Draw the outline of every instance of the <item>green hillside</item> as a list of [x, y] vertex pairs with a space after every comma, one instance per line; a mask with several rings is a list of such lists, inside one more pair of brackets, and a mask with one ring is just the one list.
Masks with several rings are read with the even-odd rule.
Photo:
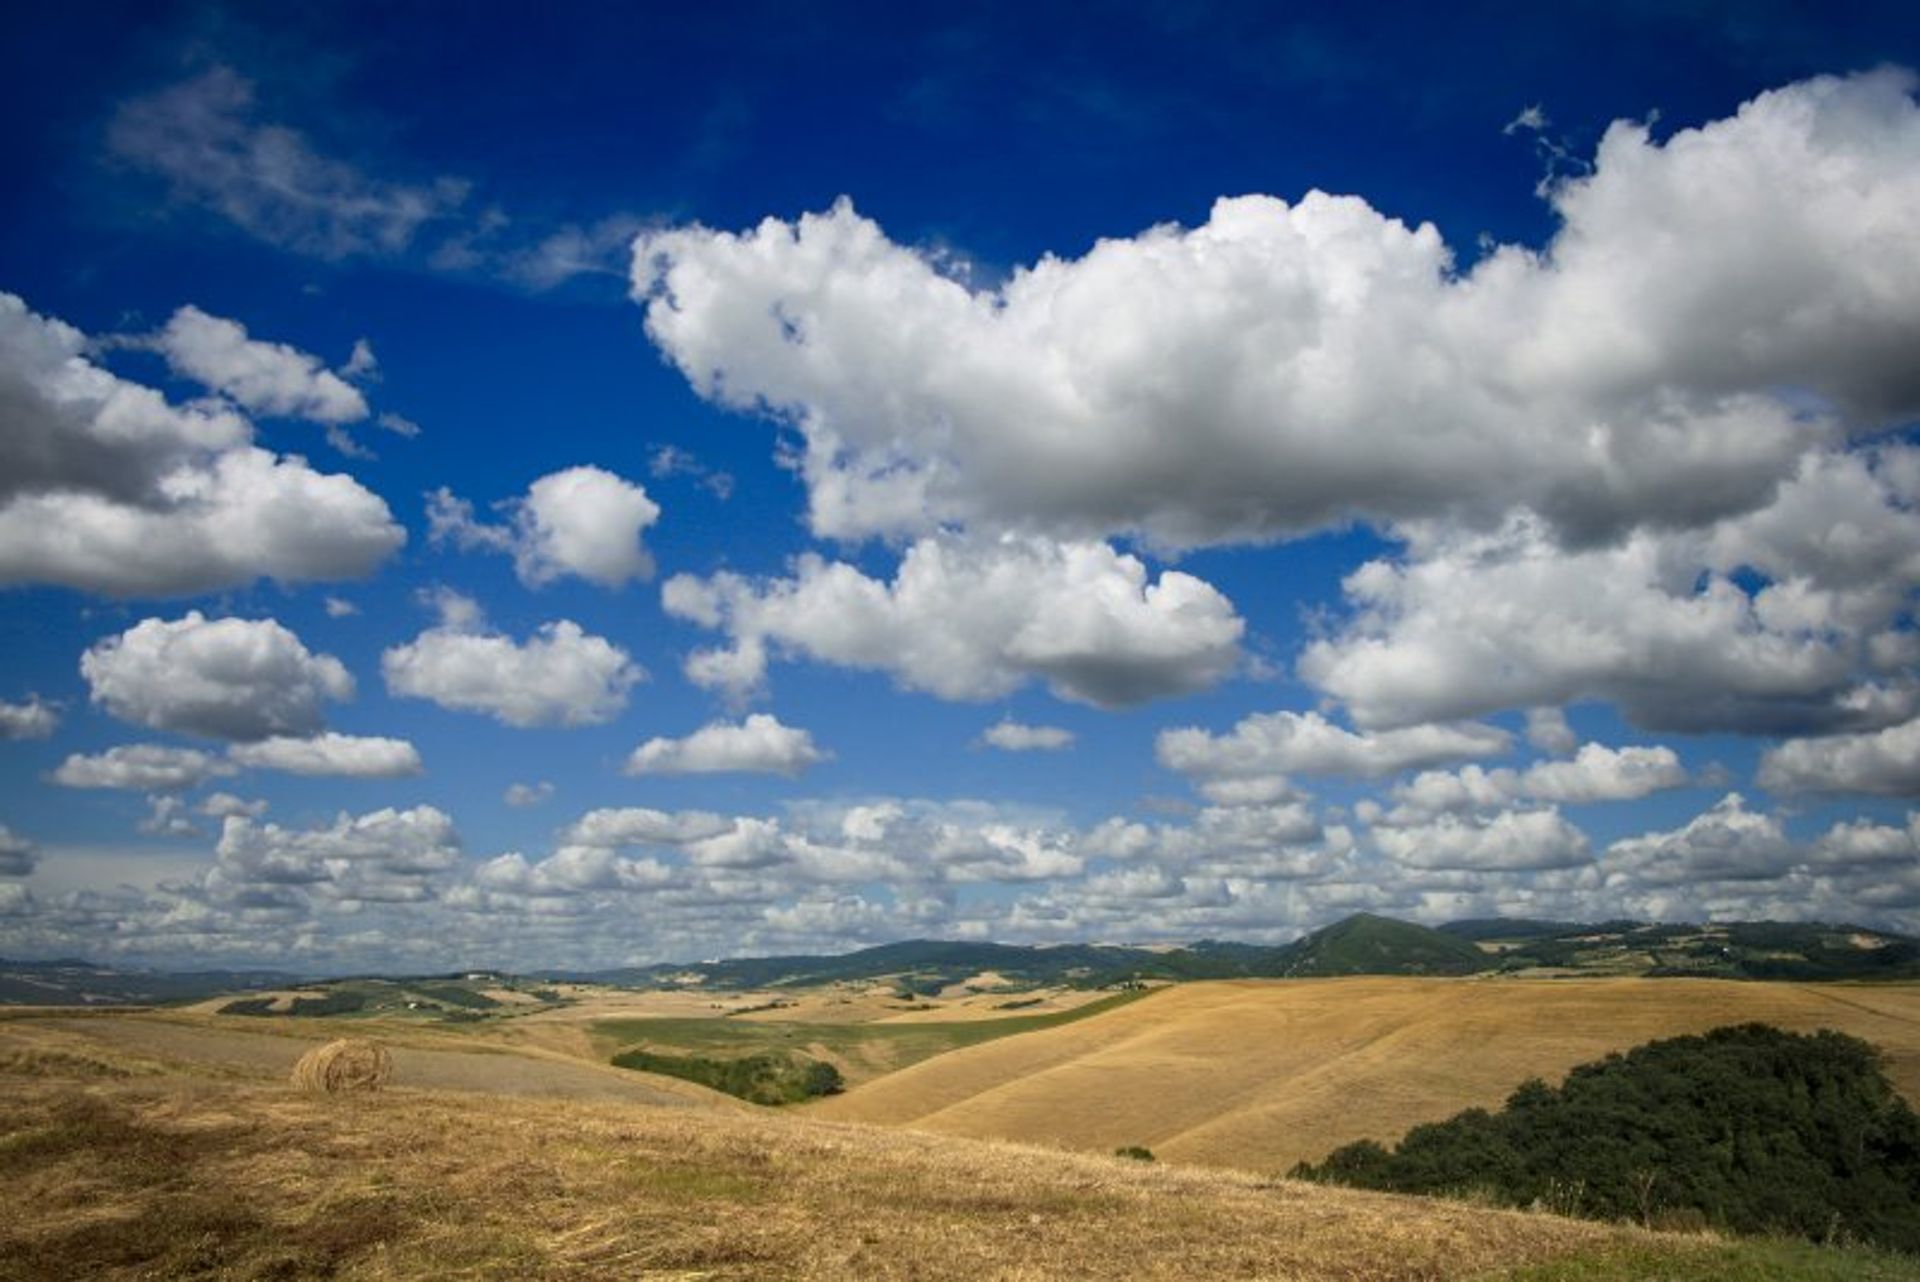
[[1472, 943], [1435, 929], [1361, 912], [1311, 934], [1282, 950], [1284, 956], [1277, 973], [1286, 977], [1319, 977], [1353, 975], [1464, 975], [1488, 969], [1493, 960]]

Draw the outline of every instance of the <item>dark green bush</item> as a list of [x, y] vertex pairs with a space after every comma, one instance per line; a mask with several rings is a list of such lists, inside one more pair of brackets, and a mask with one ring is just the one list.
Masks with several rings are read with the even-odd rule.
[[839, 1092], [844, 1088], [842, 1076], [834, 1065], [794, 1053], [763, 1053], [727, 1058], [665, 1054], [637, 1048], [616, 1054], [611, 1062], [619, 1067], [667, 1075], [692, 1081], [755, 1103], [781, 1106]]
[[1830, 1031], [1802, 1036], [1751, 1023], [1649, 1044], [1575, 1069], [1558, 1090], [1535, 1079], [1518, 1087], [1498, 1114], [1476, 1109], [1410, 1131], [1393, 1151], [1367, 1140], [1337, 1150], [1318, 1166], [1302, 1163], [1292, 1173], [1297, 1177], [1393, 1191], [1443, 1195], [1472, 1193], [1516, 1206], [1539, 1205], [1566, 1213], [1663, 1225], [1694, 1219], [1733, 1232], [1786, 1234], [1820, 1240], [1842, 1238], [1920, 1252], [1920, 1119], [1892, 1089], [1870, 1044]]

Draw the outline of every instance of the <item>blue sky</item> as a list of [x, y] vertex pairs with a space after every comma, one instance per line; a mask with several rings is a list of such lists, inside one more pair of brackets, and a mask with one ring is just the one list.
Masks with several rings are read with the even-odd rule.
[[6, 18], [0, 263], [0, 897], [0, 954], [288, 965], [593, 964], [951, 936], [1030, 940], [1283, 939], [1360, 907], [1412, 917], [1826, 917], [1920, 929], [1920, 649], [1910, 617], [1920, 564], [1914, 353], [1920, 339], [1920, 23], [1897, 6], [1567, 6], [1545, 13], [1213, 5], [983, 6], [939, 18], [895, 5], [743, 6], [705, 13], [581, 5], [450, 19], [443, 6], [83, 5]]

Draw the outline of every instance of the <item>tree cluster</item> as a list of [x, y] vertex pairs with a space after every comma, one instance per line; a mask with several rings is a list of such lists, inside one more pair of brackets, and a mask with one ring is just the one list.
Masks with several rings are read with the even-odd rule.
[[1819, 1241], [1852, 1240], [1920, 1253], [1920, 1120], [1885, 1078], [1877, 1051], [1865, 1042], [1828, 1030], [1806, 1036], [1749, 1024], [1651, 1043], [1575, 1069], [1558, 1089], [1536, 1079], [1519, 1086], [1498, 1113], [1475, 1109], [1411, 1130], [1394, 1150], [1367, 1140], [1338, 1149], [1319, 1165], [1301, 1163], [1293, 1176], [1374, 1189], [1434, 1195], [1466, 1195], [1592, 1217], [1661, 1224], [1703, 1224], [1733, 1232], [1789, 1234]]

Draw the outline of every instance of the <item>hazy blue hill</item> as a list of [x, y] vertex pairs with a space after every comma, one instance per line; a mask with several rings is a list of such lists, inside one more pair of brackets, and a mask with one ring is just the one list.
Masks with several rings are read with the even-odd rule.
[[0, 1005], [139, 1005], [200, 1000], [218, 994], [301, 982], [297, 977], [280, 972], [236, 970], [173, 972], [115, 969], [75, 959], [38, 962], [0, 960]]
[[[535, 981], [577, 981], [628, 987], [656, 987], [694, 981], [718, 989], [760, 989], [888, 979], [898, 982], [902, 997], [925, 995], [986, 972], [997, 973], [1011, 990], [1060, 984], [1097, 988], [1153, 981], [1377, 975], [1458, 975], [1497, 970], [1809, 981], [1920, 979], [1920, 939], [1877, 928], [1819, 923], [1740, 922], [1704, 924], [1617, 921], [1578, 923], [1525, 919], [1473, 919], [1433, 928], [1361, 912], [1281, 946], [1206, 939], [1178, 948], [1146, 948], [1101, 944], [1032, 946], [973, 941], [906, 940], [835, 955], [803, 954], [590, 970], [540, 970], [520, 978]], [[0, 961], [0, 1005], [158, 1004], [257, 989], [357, 982], [345, 976], [327, 982], [273, 971], [227, 970], [180, 973], [117, 969], [74, 959], [43, 962]], [[429, 977], [464, 984], [465, 971]], [[397, 982], [396, 977], [368, 975], [359, 980]]]

